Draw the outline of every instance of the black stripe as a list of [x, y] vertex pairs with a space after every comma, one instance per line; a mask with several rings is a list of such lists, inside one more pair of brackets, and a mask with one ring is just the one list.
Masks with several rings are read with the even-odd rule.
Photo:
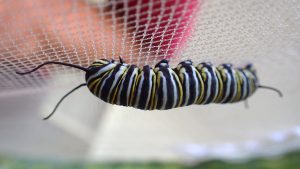
[[[147, 65], [143, 67], [143, 69], [144, 77], [143, 82], [141, 78], [138, 84], [137, 83], [136, 89], [134, 103], [137, 101], [138, 102], [137, 107], [137, 108], [142, 109], [146, 109], [147, 101], [148, 96], [151, 95], [151, 90], [149, 81], [152, 81], [152, 77], [150, 77], [150, 70], [151, 70], [150, 66]], [[138, 101], [137, 99], [136, 101], [138, 92], [138, 87], [140, 84], [141, 82], [142, 84], [140, 96]]]
[[175, 99], [174, 96], [174, 87], [171, 79], [172, 77], [170, 76], [172, 76], [167, 68], [165, 72], [164, 70], [163, 73], [166, 79], [167, 93], [167, 100], [165, 109], [169, 109], [172, 108], [173, 105], [175, 100], [173, 99]]
[[[180, 81], [180, 84], [178, 84], [182, 86], [182, 103], [181, 103], [182, 105], [178, 105], [178, 102], [177, 105], [180, 106], [181, 106], [185, 103], [186, 98], [186, 94], [185, 89], [186, 91], [186, 84], [185, 86], [186, 80], [186, 78], [184, 73], [180, 73], [180, 70], [183, 69], [184, 66], [183, 65], [184, 62], [179, 63], [183, 66], [182, 67], [178, 69], [178, 68], [173, 69], [173, 70], [177, 76]], [[180, 76], [180, 75], [184, 75], [182, 76], [183, 78], [183, 80]], [[178, 89], [178, 92], [179, 92], [179, 88], [177, 85]], [[178, 97], [179, 97], [179, 93], [178, 93]], [[179, 98], [178, 100], [179, 103]]]
[[149, 99], [150, 99], [148, 105], [149, 106], [145, 109], [149, 110], [153, 110], [155, 108], [151, 107], [151, 105], [155, 105], [155, 100], [154, 98], [156, 94], [155, 91], [156, 93], [156, 84], [157, 86], [156, 81], [156, 76], [154, 72], [153, 73], [151, 77], [150, 76], [152, 84], [152, 85], [151, 89], [150, 94], [151, 95]]
[[[179, 107], [180, 105], [179, 106], [180, 96], [180, 89], [179, 85], [181, 85], [180, 81], [178, 76], [177, 75], [173, 73], [172, 75], [175, 83], [175, 88], [173, 89], [176, 89], [177, 93], [177, 99], [176, 101], [174, 97], [175, 107]], [[176, 75], [177, 77], [177, 78], [179, 81], [179, 82], [176, 80]]]
[[245, 98], [243, 99], [247, 99], [249, 95], [250, 91], [249, 78], [245, 72], [243, 71], [245, 70], [241, 70], [241, 71], [244, 76], [246, 80], [247, 81], [243, 81], [243, 83], [246, 83], [246, 91], [242, 91], [246, 93]]
[[219, 103], [223, 103], [222, 101], [225, 99], [227, 90], [227, 82], [228, 76], [229, 76], [227, 72], [225, 71], [225, 75], [221, 72], [224, 70], [226, 70], [226, 69], [218, 67], [217, 68], [217, 72], [218, 70], [221, 77], [221, 81], [223, 85], [223, 88], [221, 92], [222, 93], [222, 97], [218, 100]]
[[210, 75], [210, 78], [206, 72], [207, 78], [205, 82], [204, 81], [205, 85], [205, 91], [204, 89], [205, 93], [204, 98], [206, 98], [208, 94], [208, 83], [209, 79], [211, 82], [210, 91], [210, 96], [209, 94], [207, 101], [203, 104], [208, 104], [212, 102], [215, 96], [218, 92], [216, 89], [218, 81], [218, 79], [213, 69], [213, 66], [207, 63], [201, 63], [203, 64], [203, 68], [206, 68]]
[[[192, 65], [183, 63], [182, 66], [186, 71], [186, 73], [189, 79], [189, 86], [186, 86], [186, 80], [187, 80], [184, 75], [184, 81], [182, 82], [183, 90], [183, 103], [187, 102], [186, 101], [185, 99], [187, 94], [186, 91], [187, 88], [189, 88], [189, 96], [187, 105], [193, 104], [197, 96], [196, 95], [196, 90], [199, 90], [197, 89], [196, 88], [196, 80], [198, 80], [194, 78], [193, 73], [194, 72], [192, 67], [193, 67]], [[195, 71], [195, 73], [197, 79], [197, 75]], [[198, 93], [200, 94], [200, 90]]]
[[[132, 86], [129, 86], [130, 78], [133, 74], [136, 67], [135, 65], [131, 65], [129, 68], [129, 69], [126, 74], [123, 80], [122, 79], [123, 86], [121, 89], [120, 87], [118, 93], [121, 92], [120, 95], [120, 105], [127, 106], [129, 105], [129, 102], [131, 98]], [[131, 90], [129, 90], [130, 94], [129, 92], [129, 98], [127, 98], [127, 93], [128, 87], [131, 87]], [[136, 75], [137, 77], [137, 72], [136, 74], [133, 78], [132, 85], [134, 85], [135, 80], [134, 82]], [[117, 104], [117, 101], [116, 102]]]
[[239, 84], [240, 90], [240, 94], [239, 92], [240, 97], [236, 98], [235, 102], [236, 101], [237, 102], [242, 100], [243, 98], [243, 94], [245, 93], [244, 88], [244, 86], [243, 88], [245, 81], [244, 83], [244, 78], [246, 78], [240, 68], [238, 68], [237, 70], [236, 68], [236, 73], [237, 73], [239, 78], [241, 79]]
[[[108, 65], [109, 64], [104, 64], [106, 65], [103, 65], [95, 67], [89, 67], [88, 70], [90, 70], [86, 73], [85, 77], [86, 82], [87, 81], [89, 77], [95, 74]], [[90, 82], [95, 80], [103, 76], [106, 72], [103, 72], [103, 73], [96, 77], [90, 80]]]
[[[163, 79], [160, 75], [160, 86], [157, 85], [156, 93], [157, 101], [156, 109], [161, 109], [163, 104]], [[157, 75], [159, 73], [158, 71]], [[157, 80], [158, 82], [158, 79]]]
[[121, 65], [119, 63], [112, 71], [111, 75], [106, 79], [106, 82], [105, 79], [106, 78], [103, 78], [101, 84], [99, 85], [99, 89], [104, 82], [105, 81], [105, 83], [100, 94], [100, 98], [104, 101], [107, 102], [112, 99], [108, 98], [108, 95], [113, 83], [114, 79], [116, 78], [116, 74], [120, 69]]
[[229, 91], [230, 89], [228, 97], [223, 101], [223, 103], [227, 103], [231, 100], [234, 95], [235, 86], [236, 84], [236, 80], [234, 74], [234, 72], [231, 66], [232, 65], [224, 64], [223, 65], [224, 67], [227, 71], [227, 76], [231, 78], [231, 81]]
[[172, 107], [173, 99], [173, 86], [171, 84], [171, 76], [169, 72], [168, 68], [164, 67], [161, 67], [158, 73], [161, 72], [163, 74], [164, 78], [162, 77], [160, 77], [160, 86], [158, 87], [157, 94], [158, 98], [157, 105], [157, 109], [161, 109], [163, 105], [164, 91], [163, 93], [164, 87], [163, 79], [164, 80], [166, 81], [167, 96], [165, 96], [167, 99], [166, 105], [165, 109], [170, 109], [168, 108]]

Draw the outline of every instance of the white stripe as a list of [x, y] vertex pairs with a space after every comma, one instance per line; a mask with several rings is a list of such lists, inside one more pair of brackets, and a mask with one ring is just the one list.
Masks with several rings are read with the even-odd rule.
[[243, 79], [243, 84], [242, 88], [243, 86], [243, 91], [242, 100], [244, 100], [246, 96], [247, 90], [247, 80], [245, 76], [241, 71], [240, 73]]
[[[132, 84], [132, 79], [134, 75], [134, 74], [136, 71], [134, 70], [131, 75], [130, 78], [130, 80], [128, 85], [127, 94], [126, 92], [127, 98], [126, 96], [127, 103], [126, 103], [128, 106], [129, 97], [129, 93], [132, 85], [131, 82]], [[124, 83], [126, 81], [126, 77], [123, 78], [125, 79], [123, 79], [120, 87], [118, 93], [117, 104], [120, 105], [121, 98], [119, 97], [121, 97], [121, 93], [123, 89]]]
[[207, 79], [206, 80], [208, 81], [207, 84], [206, 97], [204, 102], [202, 103], [206, 103], [208, 100], [211, 94], [211, 81], [212, 77], [210, 73], [206, 67], [205, 70], [205, 71], [207, 75]]
[[196, 90], [195, 100], [192, 102], [195, 103], [197, 101], [200, 94], [199, 85], [199, 81], [198, 83], [196, 72], [197, 70], [192, 66], [191, 66], [193, 73], [193, 77], [195, 81], [195, 92]]
[[[127, 97], [126, 95], [127, 99], [128, 102], [126, 103], [129, 105], [130, 98], [132, 85], [136, 85], [135, 84], [134, 82], [136, 82], [132, 80], [134, 80], [134, 75], [138, 76], [138, 68], [134, 68], [136, 69], [133, 71], [132, 77], [131, 75], [130, 79], [127, 91]], [[133, 86], [134, 88], [136, 87], [134, 86]]]
[[166, 80], [162, 72], [159, 72], [161, 79], [162, 77], [162, 81], [161, 85], [163, 85], [163, 91], [162, 89], [163, 93], [163, 103], [161, 108], [159, 109], [165, 109], [167, 100], [167, 93], [168, 95], [167, 91]]
[[171, 78], [171, 80], [173, 87], [173, 94], [174, 98], [173, 96], [174, 99], [172, 107], [173, 109], [176, 105], [176, 104], [178, 96], [177, 88], [176, 84], [174, 80], [173, 73], [176, 77], [177, 76], [173, 70], [169, 68], [168, 69], [169, 73]]
[[[98, 97], [101, 98], [100, 95], [101, 97], [101, 93], [105, 84], [107, 80], [111, 75], [113, 71], [111, 72], [110, 72], [108, 76], [104, 79], [102, 84], [101, 85], [99, 90]], [[101, 79], [101, 81], [102, 81], [102, 80]], [[100, 83], [101, 83], [101, 82], [100, 81]]]
[[185, 83], [186, 89], [185, 90], [186, 94], [184, 106], [186, 106], [188, 104], [188, 100], [190, 96], [190, 89], [189, 91], [190, 86], [189, 81], [189, 77], [186, 72], [187, 71], [184, 71], [185, 81], [186, 79]]
[[110, 100], [112, 92], [112, 90], [115, 86], [119, 79], [123, 74], [126, 70], [127, 67], [125, 66], [121, 66], [117, 73], [116, 72], [114, 80], [110, 88], [108, 95], [108, 100]]
[[233, 77], [233, 81], [232, 81], [234, 84], [234, 89], [232, 97], [229, 102], [232, 102], [234, 99], [237, 93], [237, 80], [235, 74], [236, 73], [234, 69], [230, 69], [232, 70]]
[[[230, 91], [231, 77], [230, 76], [226, 76], [227, 78], [227, 82], [226, 86], [227, 86], [225, 94], [225, 96], [221, 102], [222, 103], [226, 100], [228, 96]], [[226, 74], [225, 72], [226, 75], [229, 74], [227, 70], [225, 68]]]
[[252, 84], [255, 84], [254, 79], [253, 81], [254, 78], [252, 74], [249, 70], [245, 70], [246, 73], [248, 78], [249, 84], [249, 92], [248, 96], [249, 96], [255, 91], [253, 90], [252, 89]]
[[[187, 79], [188, 79], [186, 71], [186, 70], [184, 67], [180, 69], [179, 72], [179, 76], [183, 87], [184, 86], [186, 87], [183, 89], [184, 94], [185, 92], [186, 94], [186, 96], [189, 92], [187, 91], [189, 90], [187, 86], [188, 84]], [[186, 98], [188, 97], [183, 98], [185, 99], [185, 102], [181, 105], [185, 106], [186, 105], [186, 101], [187, 99]], [[183, 86], [184, 80], [186, 80], [185, 85], [184, 84]]]
[[153, 81], [152, 83], [153, 70], [151, 69], [150, 68], [149, 79], [148, 78], [149, 86], [149, 90], [147, 92], [149, 91], [146, 101], [145, 107], [146, 109], [149, 105], [149, 101], [152, 93], [152, 85]]
[[[124, 77], [121, 84], [120, 88], [118, 89], [118, 93], [117, 100], [116, 104], [120, 105], [121, 104], [120, 101], [120, 96], [123, 88], [124, 82], [126, 79], [126, 77]], [[126, 75], [125, 74], [125, 76], [126, 76]]]
[[213, 78], [214, 76], [216, 85], [215, 87], [215, 96], [213, 98], [212, 102], [217, 98], [219, 91], [219, 83], [216, 72], [217, 71], [215, 67], [213, 67], [213, 71], [214, 75]]

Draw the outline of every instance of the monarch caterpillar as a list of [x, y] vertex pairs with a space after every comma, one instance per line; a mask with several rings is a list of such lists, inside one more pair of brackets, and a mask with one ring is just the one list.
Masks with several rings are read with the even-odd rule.
[[281, 98], [282, 92], [275, 88], [267, 86], [259, 85], [255, 70], [251, 64], [243, 68], [235, 68], [230, 64], [222, 64], [216, 67], [209, 63], [201, 63], [194, 67], [191, 60], [181, 61], [176, 68], [170, 68], [167, 60], [163, 59], [152, 68], [147, 65], [140, 68], [135, 65], [127, 65], [120, 57], [119, 62], [113, 60], [101, 59], [94, 62], [87, 68], [72, 64], [52, 61], [46, 62], [27, 72], [15, 72], [18, 74], [23, 75], [31, 73], [48, 64], [55, 64], [67, 66], [79, 69], [86, 72], [85, 78], [87, 83], [81, 84], [63, 96], [57, 104], [54, 109], [44, 120], [50, 118], [54, 113], [62, 101], [70, 94], [74, 91], [83, 86], [87, 86], [91, 92], [102, 100], [109, 103], [118, 105], [134, 107], [139, 109], [148, 110], [160, 109], [163, 110], [195, 104], [224, 103], [231, 103], [245, 100], [255, 92], [259, 88], [269, 89], [278, 93]]

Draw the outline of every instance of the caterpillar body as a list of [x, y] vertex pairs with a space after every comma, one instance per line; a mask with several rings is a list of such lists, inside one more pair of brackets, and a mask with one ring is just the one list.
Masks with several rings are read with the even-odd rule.
[[258, 88], [262, 88], [274, 90], [282, 97], [282, 93], [273, 87], [263, 86], [259, 84], [255, 69], [249, 64], [243, 68], [235, 68], [230, 64], [222, 64], [216, 67], [209, 63], [201, 63], [194, 66], [191, 60], [181, 61], [176, 68], [170, 68], [167, 60], [163, 59], [152, 68], [147, 65], [140, 68], [135, 65], [131, 65], [127, 64], [120, 58], [119, 62], [113, 60], [101, 59], [92, 63], [87, 69], [79, 66], [60, 62], [45, 62], [32, 70], [27, 72], [16, 72], [22, 75], [30, 73], [47, 64], [58, 64], [72, 67], [80, 69], [86, 72], [86, 83], [79, 85], [68, 93], [60, 100], [51, 114], [43, 119], [48, 119], [55, 111], [64, 98], [74, 91], [83, 86], [87, 86], [90, 91], [97, 97], [106, 102], [119, 105], [132, 107], [145, 110], [152, 110], [156, 109], [163, 110], [195, 104], [224, 103], [231, 103], [245, 100], [253, 94]]

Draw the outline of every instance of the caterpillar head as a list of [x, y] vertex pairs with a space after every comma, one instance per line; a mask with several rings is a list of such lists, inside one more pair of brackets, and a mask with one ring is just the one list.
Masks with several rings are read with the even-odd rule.
[[[97, 73], [99, 72], [99, 70], [105, 67], [109, 67], [114, 68], [116, 65], [113, 60], [102, 59], [94, 61], [88, 68], [88, 71], [86, 73], [86, 79], [88, 82], [88, 78], [89, 79], [97, 74], [99, 74], [98, 76], [101, 74]], [[107, 72], [103, 70], [103, 72], [101, 73], [103, 73]], [[112, 69], [107, 69], [110, 70]], [[110, 65], [112, 66], [109, 66]]]

